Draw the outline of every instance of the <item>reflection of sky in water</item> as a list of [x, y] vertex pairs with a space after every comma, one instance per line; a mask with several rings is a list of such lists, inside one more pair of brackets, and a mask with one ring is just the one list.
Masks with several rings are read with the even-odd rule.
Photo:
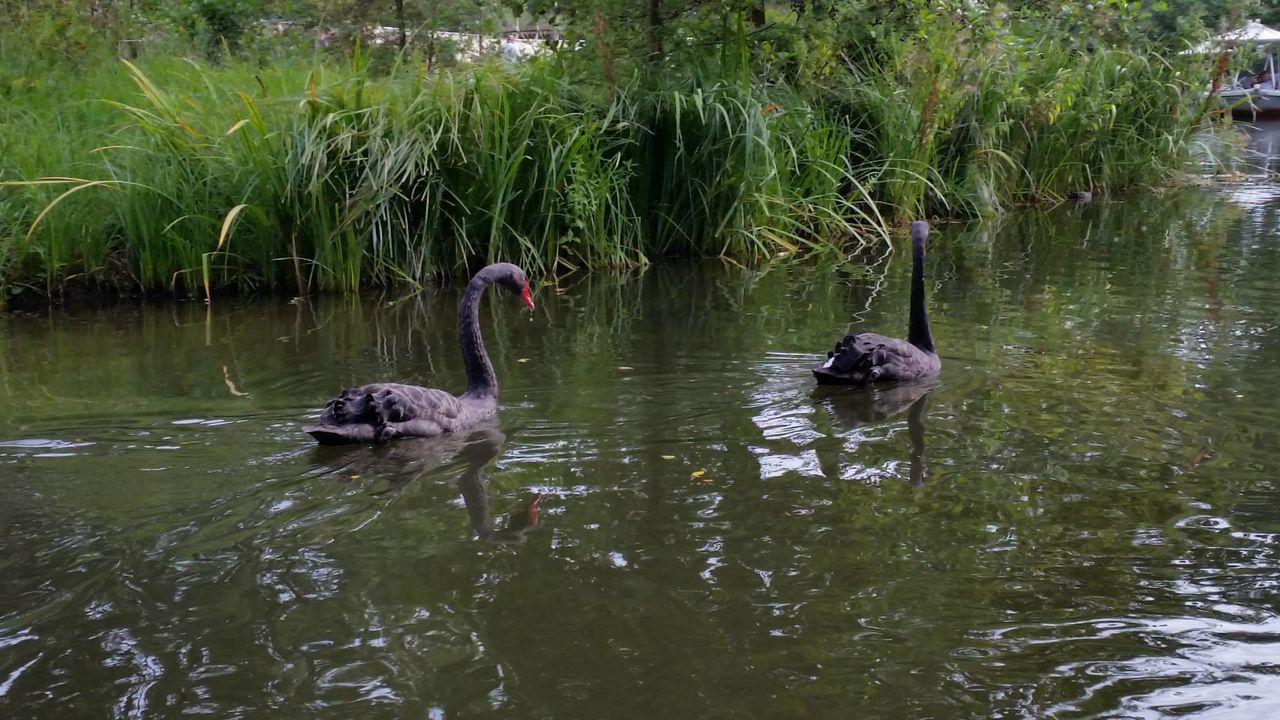
[[1248, 139], [1248, 150], [1256, 165], [1263, 169], [1274, 171], [1280, 169], [1280, 121], [1262, 121], [1255, 124], [1243, 123], [1236, 124], [1245, 134]]
[[766, 479], [778, 477], [788, 473], [821, 477], [822, 473], [815, 451], [805, 448], [825, 434], [815, 426], [813, 415], [816, 410], [808, 395], [812, 387], [809, 369], [815, 359], [811, 354], [769, 353], [765, 360], [754, 365], [751, 370], [760, 377], [758, 384], [750, 393], [750, 406], [753, 412], [752, 421], [760, 431], [762, 440], [775, 441], [767, 445], [752, 445], [749, 450], [758, 458], [760, 477]]
[[[1014, 658], [1062, 657], [1031, 693], [1066, 690], [1075, 699], [1047, 706], [1048, 716], [1085, 717], [1107, 698], [1115, 698], [1125, 717], [1272, 718], [1280, 709], [1280, 617], [1250, 601], [1262, 594], [1274, 592], [1277, 581], [1256, 581], [1278, 570], [1272, 556], [1273, 535], [1232, 532], [1229, 519], [1211, 515], [1190, 515], [1174, 523], [1174, 532], [1202, 533], [1207, 542], [1191, 548], [1173, 564], [1182, 571], [1161, 578], [1162, 573], [1146, 571], [1141, 582], [1151, 593], [1170, 592], [1183, 597], [1186, 609], [1199, 615], [1152, 617], [1134, 616], [1101, 618], [1080, 622], [1012, 624], [986, 635]], [[1139, 545], [1160, 545], [1182, 541], [1153, 527], [1136, 539]], [[1111, 657], [1103, 648], [1121, 641], [1149, 650], [1129, 657]], [[1257, 541], [1241, 548], [1212, 547], [1214, 535]]]
[[[776, 478], [789, 474], [834, 480], [853, 480], [872, 483], [900, 475], [906, 477], [906, 471], [896, 472], [897, 460], [881, 461], [858, 452], [863, 443], [883, 442], [899, 430], [904, 422], [902, 417], [881, 422], [863, 423], [832, 417], [830, 407], [813, 394], [815, 387], [810, 370], [821, 358], [817, 354], [794, 353], [769, 353], [766, 359], [751, 368], [759, 377], [758, 385], [750, 392], [753, 424], [760, 430], [760, 439], [773, 442], [750, 445], [749, 450], [758, 459], [760, 479]], [[823, 445], [836, 464], [825, 468], [816, 445]], [[827, 477], [834, 470], [836, 475]]]
[[1231, 201], [1251, 209], [1256, 209], [1265, 212], [1272, 211], [1272, 208], [1258, 207], [1271, 203], [1280, 198], [1280, 186], [1269, 184], [1246, 183], [1232, 190], [1228, 196]]
[[1274, 226], [1280, 208], [1280, 179], [1277, 175], [1280, 171], [1280, 121], [1266, 121], [1255, 124], [1241, 123], [1237, 125], [1246, 137], [1245, 164], [1235, 167], [1244, 179], [1225, 185], [1225, 195], [1233, 203], [1243, 208], [1255, 221], [1262, 222], [1268, 220]]
[[[1187, 617], [1151, 618], [1118, 617], [1093, 620], [1083, 623], [1050, 624], [1005, 629], [991, 635], [996, 644], [1006, 645], [1010, 653], [1032, 655], [1055, 652], [1070, 656], [1090, 655], [1089, 647], [1123, 641], [1146, 645], [1152, 653], [1126, 658], [1076, 660], [1060, 664], [1044, 678], [1042, 686], [1028, 689], [1033, 695], [1049, 688], [1074, 687], [1075, 700], [1053, 704], [1045, 708], [1047, 717], [1091, 717], [1090, 710], [1106, 704], [1102, 699], [1117, 696], [1123, 717], [1148, 718], [1188, 717], [1205, 718], [1274, 718], [1280, 710], [1280, 618], [1238, 620]], [[1178, 649], [1171, 656], [1167, 649], [1171, 646]]]

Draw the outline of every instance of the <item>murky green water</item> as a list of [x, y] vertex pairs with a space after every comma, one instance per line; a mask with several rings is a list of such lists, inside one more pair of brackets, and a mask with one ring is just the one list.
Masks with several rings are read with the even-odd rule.
[[[805, 267], [752, 275], [709, 262], [541, 288], [532, 320], [507, 296], [487, 304], [483, 321], [502, 386], [501, 423], [455, 441], [317, 450], [298, 429], [344, 384], [396, 378], [458, 389], [464, 383], [454, 335], [456, 287], [395, 307], [344, 301], [159, 304], [0, 316], [0, 715], [16, 718], [121, 717], [547, 718], [870, 717], [898, 718], [1267, 717], [1280, 713], [1280, 186], [1261, 174], [1248, 182], [1138, 201], [1063, 208], [977, 228], [937, 227], [929, 263], [934, 328], [946, 365], [931, 393], [816, 392], [808, 369], [849, 325], [905, 333], [906, 254], [888, 259], [868, 276]], [[525, 508], [536, 492], [544, 495], [536, 528]]]

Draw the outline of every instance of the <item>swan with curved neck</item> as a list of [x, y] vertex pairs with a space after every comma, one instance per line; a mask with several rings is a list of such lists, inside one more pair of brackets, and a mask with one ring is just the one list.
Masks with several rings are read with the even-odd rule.
[[911, 224], [912, 250], [912, 267], [909, 326], [906, 340], [870, 333], [848, 335], [838, 342], [822, 365], [812, 370], [818, 384], [865, 385], [875, 382], [914, 380], [935, 375], [940, 371], [941, 362], [934, 344], [925, 305], [924, 265], [929, 228], [925, 221], [916, 221]]
[[482, 269], [470, 280], [459, 307], [458, 322], [459, 339], [467, 377], [467, 388], [463, 394], [456, 396], [439, 389], [396, 383], [380, 383], [348, 388], [324, 406], [318, 424], [303, 429], [321, 444], [335, 444], [365, 442], [383, 442], [399, 437], [432, 437], [464, 429], [496, 414], [498, 386], [493, 367], [485, 348], [478, 321], [478, 307], [486, 288], [495, 283], [514, 294], [532, 311], [534, 307], [526, 274], [516, 265], [496, 262]]

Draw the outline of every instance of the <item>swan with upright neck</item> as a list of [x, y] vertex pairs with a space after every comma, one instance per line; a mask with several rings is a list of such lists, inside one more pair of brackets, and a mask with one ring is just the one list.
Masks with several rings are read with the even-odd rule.
[[496, 414], [498, 389], [495, 373], [481, 336], [478, 318], [479, 303], [487, 287], [495, 283], [514, 294], [532, 311], [534, 307], [525, 271], [510, 263], [494, 263], [480, 270], [470, 281], [459, 307], [458, 323], [459, 339], [466, 371], [467, 389], [462, 395], [456, 396], [439, 389], [396, 383], [380, 383], [348, 388], [324, 406], [318, 424], [303, 429], [321, 444], [383, 442], [399, 437], [433, 437], [467, 428]]
[[925, 221], [916, 221], [911, 224], [912, 250], [912, 269], [908, 337], [904, 340], [871, 333], [863, 333], [845, 336], [828, 355], [827, 361], [812, 371], [818, 384], [847, 385], [865, 385], [876, 382], [915, 380], [935, 375], [940, 371], [941, 361], [935, 348], [925, 307], [924, 266], [929, 227]]

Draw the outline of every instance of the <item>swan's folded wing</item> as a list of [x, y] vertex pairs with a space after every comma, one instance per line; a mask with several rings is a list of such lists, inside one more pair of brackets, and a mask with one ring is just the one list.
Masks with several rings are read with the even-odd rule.
[[460, 415], [462, 408], [457, 398], [443, 390], [395, 383], [380, 383], [346, 389], [336, 398], [327, 403], [321, 415], [320, 424], [326, 425], [369, 424], [377, 426], [414, 421], [428, 421], [447, 426]]
[[884, 348], [895, 340], [873, 333], [862, 333], [847, 336], [837, 344], [831, 355], [829, 366], [841, 373], [866, 372], [880, 363]]
[[462, 411], [462, 405], [454, 395], [439, 389], [397, 384], [383, 384], [379, 402], [384, 406], [384, 416], [391, 422], [406, 422], [416, 420], [425, 420], [447, 425], [458, 418]]

